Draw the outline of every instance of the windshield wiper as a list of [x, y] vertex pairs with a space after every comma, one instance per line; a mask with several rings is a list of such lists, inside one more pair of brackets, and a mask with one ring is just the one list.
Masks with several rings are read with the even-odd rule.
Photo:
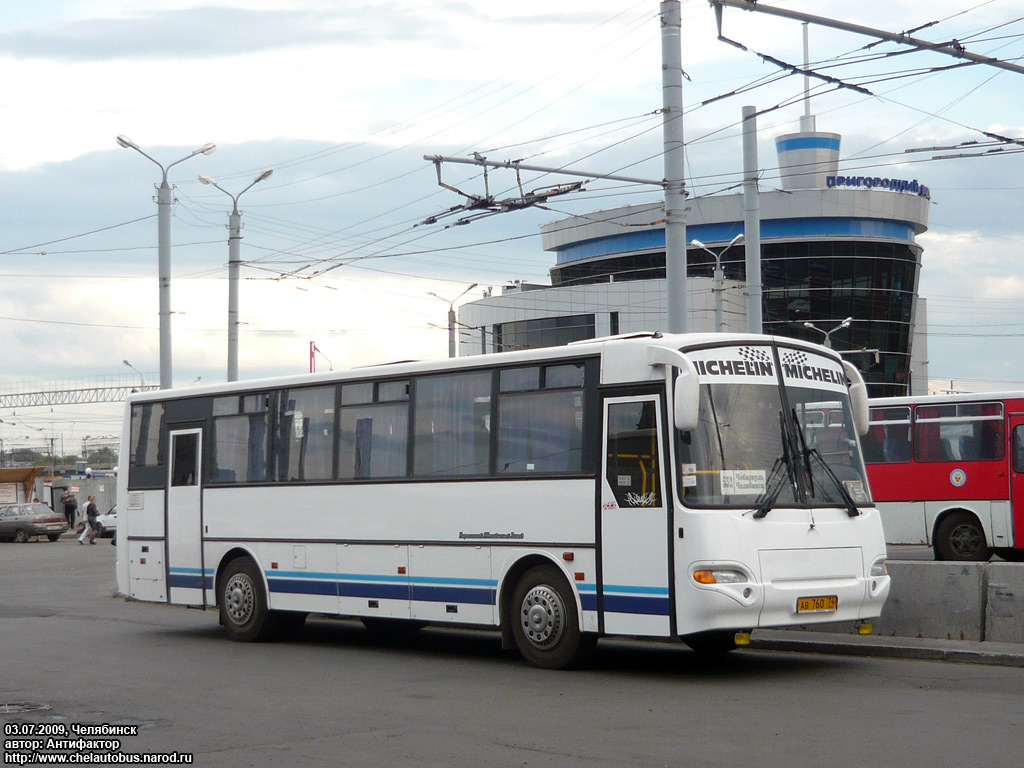
[[850, 517], [855, 517], [862, 514], [860, 510], [845, 485], [839, 479], [830, 465], [826, 462], [817, 449], [809, 449], [807, 452], [809, 457], [815, 459], [825, 472], [826, 476], [830, 478], [838, 490]]
[[[795, 486], [796, 481], [794, 476], [792, 452], [784, 421], [783, 411], [780, 410], [779, 414], [781, 439], [783, 448], [783, 452], [774, 462], [769, 474], [765, 492], [759, 499], [753, 515], [753, 519], [762, 519], [767, 515], [777, 500], [787, 479]], [[785, 471], [781, 471], [784, 467]]]
[[806, 441], [802, 426], [797, 416], [797, 412], [794, 407], [793, 412], [794, 422], [798, 432], [801, 446], [801, 452], [808, 481], [810, 497], [815, 497], [814, 484], [814, 476], [810, 462], [812, 458], [816, 460], [827, 476], [837, 488], [850, 517], [859, 516], [861, 513], [848, 490], [838, 478], [832, 468], [824, 459], [817, 448], [809, 448]]
[[795, 428], [800, 447], [800, 454], [803, 461], [803, 466], [806, 474], [809, 496], [815, 496], [813, 474], [810, 463], [810, 450], [808, 447], [803, 426], [798, 417], [796, 408], [792, 408], [793, 422], [793, 427]]

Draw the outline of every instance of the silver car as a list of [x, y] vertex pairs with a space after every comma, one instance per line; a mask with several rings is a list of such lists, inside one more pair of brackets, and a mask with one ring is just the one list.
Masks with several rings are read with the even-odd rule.
[[42, 503], [25, 503], [21, 504], [0, 506], [0, 538], [21, 542], [25, 542], [32, 537], [46, 536], [51, 542], [56, 542], [69, 527], [64, 516], [55, 512]]

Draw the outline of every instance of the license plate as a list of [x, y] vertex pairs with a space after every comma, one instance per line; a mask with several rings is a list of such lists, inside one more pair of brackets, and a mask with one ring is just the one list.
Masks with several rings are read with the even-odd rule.
[[838, 596], [833, 595], [829, 596], [801, 597], [797, 599], [797, 613], [830, 612], [835, 612], [838, 608]]

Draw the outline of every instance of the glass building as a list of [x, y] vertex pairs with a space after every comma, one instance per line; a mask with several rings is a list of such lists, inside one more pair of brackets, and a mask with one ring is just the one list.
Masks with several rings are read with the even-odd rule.
[[[922, 251], [915, 238], [927, 229], [929, 193], [917, 180], [845, 175], [838, 173], [839, 135], [809, 131], [776, 138], [776, 147], [783, 172], [782, 189], [760, 193], [763, 332], [823, 342], [827, 331], [832, 348], [850, 355], [863, 371], [872, 397], [924, 391], [927, 377], [923, 333], [915, 344], [915, 327], [924, 321], [923, 303], [917, 297]], [[580, 339], [644, 330], [664, 330], [666, 318], [664, 209], [661, 202], [610, 209], [566, 218], [541, 227], [543, 247], [555, 255], [550, 286], [517, 284], [460, 307], [461, 354], [561, 344]], [[689, 325], [695, 331], [713, 331], [712, 255], [691, 242], [697, 240], [720, 256], [726, 281], [723, 297], [726, 330], [745, 331], [745, 246], [725, 246], [744, 230], [742, 194], [690, 199], [687, 213]], [[836, 328], [851, 317], [848, 327]]]

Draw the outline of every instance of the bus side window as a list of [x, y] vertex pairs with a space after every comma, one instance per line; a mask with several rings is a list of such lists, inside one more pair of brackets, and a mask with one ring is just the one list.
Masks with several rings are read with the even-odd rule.
[[884, 427], [880, 425], [871, 425], [867, 434], [861, 438], [862, 448], [865, 462], [870, 463], [880, 463], [883, 461], [884, 451], [883, 447], [885, 439], [884, 434]]
[[1004, 458], [1004, 447], [1005, 435], [1003, 418], [982, 422], [980, 426], [980, 435], [977, 439], [979, 458], [986, 460]]
[[907, 407], [871, 408], [869, 432], [861, 440], [865, 463], [903, 463], [909, 461], [911, 456], [910, 413]]
[[1017, 425], [1013, 431], [1013, 468], [1015, 472], [1024, 473], [1024, 425]]
[[894, 426], [886, 428], [886, 436], [883, 442], [883, 459], [889, 463], [900, 463], [909, 461], [911, 454], [911, 446], [908, 433], [909, 429], [905, 427]]

